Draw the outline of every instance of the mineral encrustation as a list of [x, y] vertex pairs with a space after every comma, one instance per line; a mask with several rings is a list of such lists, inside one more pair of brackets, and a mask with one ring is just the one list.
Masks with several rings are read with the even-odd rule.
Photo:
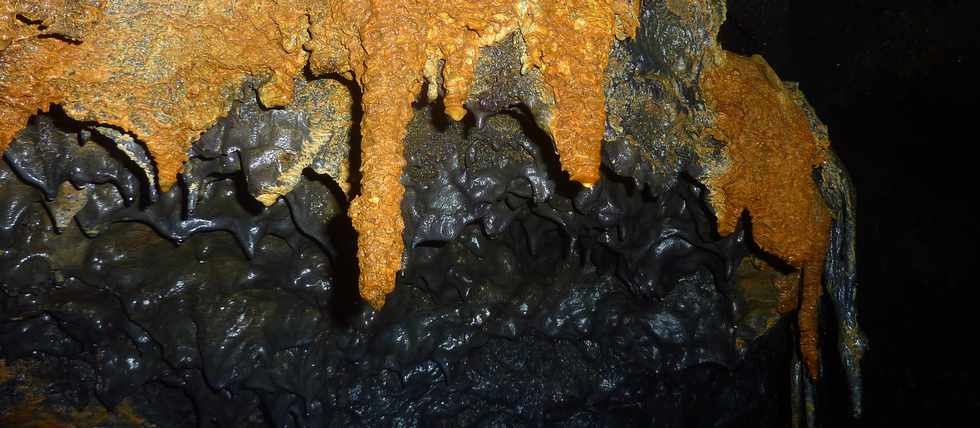
[[[795, 84], [783, 82], [761, 57], [728, 53], [715, 41], [726, 11], [721, 0], [639, 0], [337, 1], [13, 0], [0, 4], [0, 326], [0, 386], [11, 391], [0, 426], [47, 405], [47, 417], [67, 423], [93, 392], [103, 404], [159, 425], [268, 423], [277, 426], [339, 424], [633, 423], [654, 420], [670, 424], [739, 426], [749, 421], [780, 426], [789, 419], [813, 421], [821, 366], [820, 330], [834, 328], [855, 413], [860, 413], [860, 358], [867, 344], [856, 323], [853, 190], [822, 125]], [[38, 394], [70, 372], [73, 380], [56, 398]], [[825, 291], [836, 323], [818, 315]], [[775, 394], [800, 398], [783, 408], [768, 399]]]
[[446, 2], [352, 1], [324, 2], [299, 0], [231, 3], [206, 0], [196, 2], [170, 1], [132, 1], [37, 3], [29, 1], [8, 3], [3, 11], [3, 59], [0, 63], [0, 151], [31, 116], [58, 103], [72, 119], [108, 124], [131, 133], [146, 143], [158, 170], [162, 191], [171, 188], [194, 140], [229, 111], [236, 89], [250, 76], [265, 81], [256, 90], [264, 107], [282, 107], [293, 99], [292, 81], [308, 63], [313, 74], [353, 73], [363, 91], [361, 193], [350, 207], [361, 251], [361, 295], [378, 308], [393, 288], [403, 250], [399, 209], [403, 193], [399, 180], [403, 166], [401, 141], [424, 77], [444, 89], [446, 113], [455, 120], [461, 120], [480, 49], [519, 31], [524, 42], [523, 67], [540, 69], [549, 108], [540, 121], [552, 134], [564, 167], [576, 179], [590, 186], [598, 178], [599, 150], [604, 123], [602, 80], [609, 49], [614, 40], [635, 34], [638, 3], [628, 0]]

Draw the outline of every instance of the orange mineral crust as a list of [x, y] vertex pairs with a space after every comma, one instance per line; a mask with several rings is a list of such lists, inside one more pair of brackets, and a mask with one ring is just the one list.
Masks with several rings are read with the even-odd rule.
[[354, 74], [363, 89], [361, 195], [352, 201], [350, 213], [358, 238], [361, 295], [376, 308], [383, 306], [385, 296], [393, 290], [403, 251], [401, 202], [404, 191], [399, 181], [405, 162], [401, 143], [413, 113], [411, 104], [421, 91], [423, 82], [444, 87], [446, 113], [455, 120], [462, 119], [481, 48], [501, 41], [518, 31], [527, 47], [523, 68], [538, 67], [553, 100], [550, 117], [542, 120], [553, 136], [562, 165], [574, 179], [588, 185], [597, 180], [600, 161], [600, 145], [605, 124], [603, 78], [613, 40], [635, 34], [639, 2], [622, 0], [539, 0], [439, 1], [382, 0], [331, 2], [311, 14], [310, 68], [316, 74], [333, 73]]
[[724, 144], [728, 160], [727, 168], [708, 179], [711, 192], [711, 202], [717, 212], [719, 232], [726, 235], [733, 232], [742, 213], [746, 210], [751, 218], [753, 238], [762, 249], [780, 258], [802, 272], [802, 296], [799, 315], [802, 354], [812, 377], [819, 373], [816, 322], [822, 275], [831, 221], [831, 215], [812, 177], [813, 171], [824, 162], [828, 142], [814, 135], [810, 122], [770, 67], [759, 55], [749, 58], [721, 51], [715, 64], [709, 65], [700, 82], [708, 107], [716, 116], [708, 134]]
[[639, 0], [604, 0], [372, 1], [268, 0], [231, 3], [217, 0], [92, 0], [84, 3], [53, 0], [21, 0], [5, 3], [0, 12], [0, 150], [4, 149], [31, 116], [59, 103], [73, 119], [116, 126], [145, 143], [155, 162], [161, 187], [165, 191], [176, 181], [192, 141], [229, 110], [239, 87], [249, 78], [265, 82], [257, 92], [265, 107], [285, 106], [292, 100], [292, 81], [307, 65], [314, 74], [340, 73], [355, 76], [363, 91], [362, 194], [353, 201], [350, 213], [359, 236], [361, 294], [376, 307], [383, 305], [385, 295], [393, 289], [403, 250], [400, 204], [404, 190], [398, 181], [404, 164], [401, 142], [423, 81], [443, 87], [447, 114], [457, 121], [463, 117], [481, 47], [496, 43], [517, 32], [525, 43], [524, 68], [540, 69], [551, 110], [539, 120], [553, 136], [564, 168], [575, 179], [588, 186], [598, 179], [601, 140], [605, 123], [603, 77], [612, 41], [635, 35]]
[[75, 0], [9, 0], [0, 5], [0, 51], [17, 41], [42, 35], [61, 38], [68, 41], [80, 41], [92, 27], [102, 16], [98, 1], [94, 0], [81, 1]]
[[193, 141], [229, 110], [236, 93], [247, 77], [265, 80], [258, 93], [265, 106], [285, 105], [291, 100], [292, 79], [306, 64], [308, 53], [301, 48], [308, 38], [308, 20], [300, 1], [250, 1], [246, 2], [161, 0], [103, 1], [84, 2], [18, 1], [3, 5], [0, 27], [0, 148], [4, 149], [32, 115], [59, 103], [73, 119], [115, 126], [130, 133], [145, 143], [155, 162], [161, 186], [166, 191], [175, 181]]

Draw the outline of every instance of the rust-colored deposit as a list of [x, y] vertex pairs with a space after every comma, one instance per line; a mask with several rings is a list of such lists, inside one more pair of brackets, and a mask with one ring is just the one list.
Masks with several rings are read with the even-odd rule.
[[725, 170], [709, 179], [711, 202], [717, 213], [719, 231], [725, 235], [733, 232], [743, 212], [747, 210], [751, 220], [754, 241], [765, 251], [777, 256], [802, 272], [802, 292], [799, 314], [802, 353], [811, 376], [815, 378], [819, 375], [819, 357], [817, 345], [817, 307], [821, 291], [821, 280], [831, 221], [831, 215], [812, 177], [814, 169], [824, 162], [828, 142], [814, 135], [810, 122], [769, 66], [759, 55], [749, 58], [726, 52], [720, 52], [716, 63], [709, 66], [703, 75], [701, 84], [708, 107], [716, 116], [709, 135], [725, 144], [729, 162]]
[[550, 118], [545, 120], [554, 140], [564, 169], [576, 180], [589, 185], [598, 179], [601, 141], [605, 124], [603, 78], [610, 48], [615, 39], [634, 35], [637, 25], [638, 2], [622, 0], [510, 0], [421, 2], [408, 0], [336, 1], [311, 14], [310, 68], [316, 73], [353, 73], [363, 89], [361, 195], [351, 203], [350, 214], [358, 236], [361, 295], [376, 308], [383, 306], [385, 296], [393, 290], [403, 251], [401, 203], [404, 190], [399, 181], [405, 162], [401, 143], [413, 113], [411, 106], [426, 80], [433, 86], [442, 81], [446, 113], [456, 121], [463, 118], [481, 47], [496, 43], [519, 31], [527, 48], [523, 67], [539, 67], [554, 100]]
[[62, 428], [110, 426], [155, 427], [140, 417], [130, 404], [128, 400], [124, 400], [111, 412], [94, 400], [84, 407], [77, 408], [49, 402], [45, 395], [50, 386], [51, 380], [36, 373], [37, 363], [32, 361], [20, 361], [8, 366], [5, 360], [0, 360], [0, 384], [12, 382], [15, 394], [10, 398], [12, 405], [0, 412], [0, 426], [15, 428]]
[[146, 144], [155, 161], [161, 188], [166, 191], [175, 181], [192, 142], [230, 108], [238, 89], [249, 78], [264, 82], [257, 92], [265, 107], [285, 106], [292, 100], [292, 81], [307, 64], [313, 73], [352, 73], [363, 89], [362, 192], [349, 209], [358, 235], [361, 295], [378, 308], [393, 289], [403, 250], [400, 204], [404, 190], [399, 181], [404, 163], [401, 142], [412, 114], [411, 105], [424, 81], [444, 86], [446, 112], [456, 120], [462, 119], [480, 49], [519, 32], [527, 49], [523, 67], [541, 70], [551, 112], [541, 120], [552, 135], [563, 166], [575, 180], [589, 186], [598, 179], [601, 141], [605, 124], [603, 80], [609, 49], [615, 39], [634, 36], [638, 22], [639, 0], [498, 0], [478, 1], [346, 0], [342, 1], [296, 0], [229, 2], [217, 0], [180, 1], [176, 0], [20, 0], [0, 5], [0, 152], [33, 115], [59, 103], [73, 119], [111, 125], [125, 130]]
[[229, 2], [214, 0], [187, 2], [172, 0], [90, 1], [40, 1], [20, 0], [0, 5], [0, 151], [6, 147], [31, 116], [58, 104], [74, 119], [112, 125], [131, 133], [145, 143], [156, 164], [161, 188], [166, 190], [174, 183], [193, 141], [227, 111], [246, 78], [255, 77], [265, 81], [258, 92], [266, 106], [282, 106], [291, 99], [292, 79], [306, 64], [308, 53], [301, 48], [307, 39], [308, 20], [300, 1], [267, 1]]

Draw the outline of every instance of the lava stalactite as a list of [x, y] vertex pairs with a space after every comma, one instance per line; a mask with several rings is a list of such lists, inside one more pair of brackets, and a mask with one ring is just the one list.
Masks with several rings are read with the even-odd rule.
[[[404, 190], [399, 181], [404, 163], [401, 143], [412, 112], [411, 105], [425, 80], [443, 82], [446, 112], [455, 120], [462, 119], [480, 49], [519, 31], [527, 47], [523, 66], [540, 68], [552, 103], [549, 117], [539, 119], [551, 132], [562, 163], [573, 179], [589, 186], [598, 179], [601, 140], [605, 124], [603, 78], [612, 41], [634, 35], [638, 24], [638, 0], [497, 0], [485, 2], [348, 1], [326, 2], [298, 0], [227, 5], [220, 1], [206, 0], [195, 3], [125, 1], [74, 5], [75, 13], [54, 15], [37, 11], [62, 10], [26, 2], [9, 3], [0, 11], [4, 49], [0, 55], [0, 147], [4, 148], [32, 115], [59, 103], [72, 118], [118, 126], [145, 142], [156, 163], [161, 188], [166, 191], [174, 183], [193, 141], [231, 108], [235, 91], [247, 78], [265, 79], [257, 94], [267, 107], [283, 106], [292, 101], [292, 80], [308, 64], [313, 73], [352, 73], [363, 89], [362, 192], [352, 203], [350, 213], [358, 234], [361, 294], [378, 308], [393, 288], [403, 251], [400, 204]], [[86, 24], [76, 31], [65, 30], [64, 20]]]
[[[350, 213], [358, 238], [361, 295], [377, 308], [384, 304], [384, 297], [393, 290], [404, 247], [400, 206], [404, 191], [399, 181], [405, 162], [401, 144], [413, 112], [411, 106], [426, 80], [433, 86], [443, 82], [445, 110], [452, 119], [461, 120], [465, 114], [464, 104], [468, 97], [480, 48], [499, 42], [519, 30], [527, 47], [523, 66], [540, 68], [553, 101], [550, 117], [543, 120], [553, 136], [562, 166], [577, 181], [589, 186], [598, 179], [601, 142], [605, 124], [603, 82], [608, 53], [614, 40], [635, 35], [639, 3], [621, 0], [533, 1], [496, 0], [485, 2], [454, 1], [429, 4], [407, 1], [371, 1], [368, 11], [352, 2], [335, 2], [313, 19], [312, 34], [325, 36], [322, 42], [314, 40], [311, 67], [317, 73], [337, 72], [354, 74], [363, 89], [361, 193], [352, 203]], [[441, 71], [431, 64], [442, 63]], [[330, 48], [317, 49], [326, 42]]]
[[[613, 41], [634, 36], [638, 25], [638, 0], [496, 0], [485, 2], [344, 1], [330, 2], [299, 0], [229, 5], [213, 0], [190, 3], [167, 1], [121, 1], [72, 3], [71, 7], [26, 1], [6, 3], [0, 13], [0, 148], [4, 148], [31, 116], [59, 103], [71, 118], [117, 126], [144, 142], [154, 160], [161, 189], [169, 189], [186, 160], [191, 143], [230, 109], [240, 86], [249, 79], [262, 82], [257, 94], [266, 107], [284, 106], [292, 101], [292, 82], [307, 66], [314, 74], [341, 73], [356, 78], [363, 92], [361, 192], [351, 203], [350, 214], [358, 234], [361, 295], [377, 308], [393, 289], [404, 249], [400, 204], [405, 190], [399, 181], [405, 164], [402, 142], [423, 82], [443, 87], [445, 112], [456, 121], [462, 119], [481, 48], [518, 33], [524, 44], [523, 67], [540, 70], [548, 110], [536, 120], [552, 135], [563, 169], [587, 187], [598, 179], [600, 149], [605, 123], [604, 73]], [[710, 134], [725, 144], [730, 163], [727, 170], [710, 182], [722, 232], [732, 232], [743, 209], [749, 209], [759, 245], [797, 267], [820, 266], [830, 217], [809, 174], [822, 160], [823, 147], [816, 143], [800, 109], [795, 107], [770, 69], [757, 61], [722, 53], [701, 79], [708, 105], [719, 116]], [[802, 331], [812, 331], [820, 275], [804, 275]]]
[[804, 112], [794, 101], [782, 82], [760, 56], [746, 57], [720, 51], [716, 63], [709, 66], [701, 81], [703, 91], [710, 110], [716, 113], [714, 125], [709, 131], [710, 136], [724, 143], [729, 162], [728, 167], [708, 180], [712, 204], [717, 212], [719, 231], [723, 234], [733, 233], [744, 211], [751, 217], [753, 237], [761, 248], [802, 271], [802, 295], [799, 318], [802, 352], [811, 376], [817, 377], [819, 370], [819, 355], [817, 351], [817, 308], [822, 288], [821, 279], [831, 222], [831, 215], [812, 177], [814, 169], [820, 167], [826, 160], [827, 141], [816, 137], [809, 121]]

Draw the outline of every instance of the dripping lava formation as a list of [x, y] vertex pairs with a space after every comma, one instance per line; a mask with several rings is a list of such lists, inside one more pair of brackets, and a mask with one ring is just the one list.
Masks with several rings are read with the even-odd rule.
[[[580, 425], [657, 420], [737, 426], [758, 418], [777, 426], [787, 417], [813, 417], [822, 369], [821, 329], [833, 328], [855, 415], [861, 413], [860, 359], [866, 345], [855, 314], [853, 190], [820, 122], [795, 84], [783, 82], [760, 56], [745, 57], [724, 51], [715, 40], [726, 10], [721, 0], [262, 1], [16, 0], [0, 5], [0, 264], [3, 311], [0, 315], [0, 386], [16, 383], [1, 423], [20, 424], [32, 412], [61, 422], [91, 392], [127, 424], [143, 418], [162, 425], [198, 424], [304, 426], [414, 422], [457, 424], [558, 422]], [[74, 372], [70, 398], [48, 399], [30, 388], [60, 379], [58, 372]], [[767, 402], [772, 394], [799, 399], [783, 408]], [[95, 408], [86, 418], [120, 418]], [[684, 398], [668, 407], [674, 389]], [[824, 293], [832, 310], [819, 310]]]

